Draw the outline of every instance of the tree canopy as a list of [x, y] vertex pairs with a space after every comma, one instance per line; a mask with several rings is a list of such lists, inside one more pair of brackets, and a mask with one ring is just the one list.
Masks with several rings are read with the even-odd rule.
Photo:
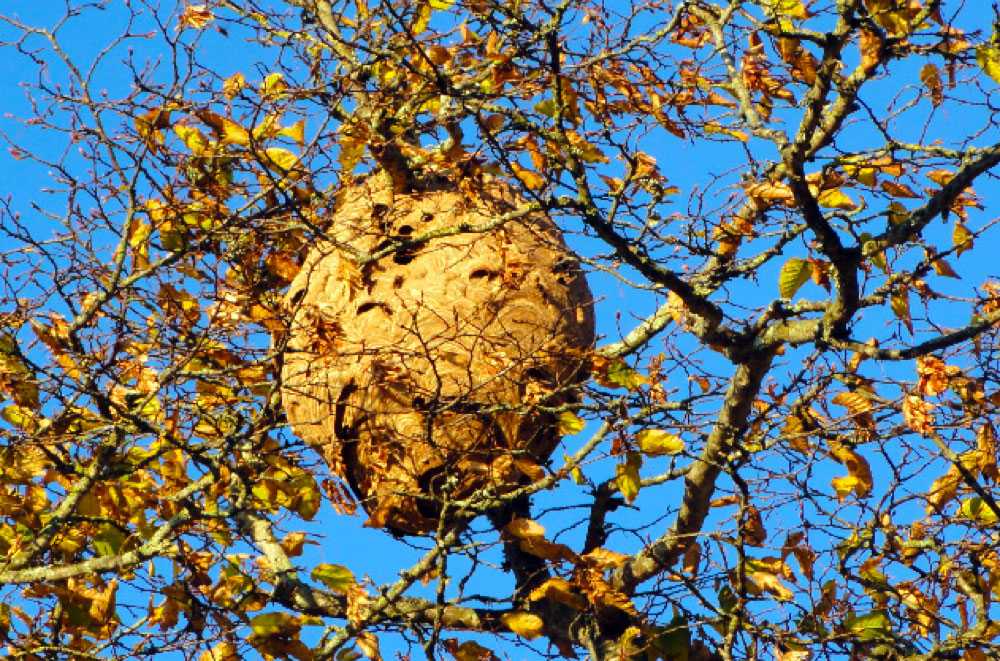
[[[12, 2], [0, 9], [0, 52], [24, 93], [7, 92], [0, 229], [0, 637], [13, 658], [357, 659], [586, 657], [596, 659], [985, 659], [1000, 656], [1000, 478], [996, 429], [1000, 390], [1000, 282], [996, 265], [1000, 148], [1000, 18], [979, 1], [907, 0], [66, 0], [58, 3]], [[593, 347], [563, 346], [569, 385], [556, 387], [527, 354], [480, 351], [497, 375], [524, 374], [518, 399], [472, 406], [473, 392], [400, 399], [426, 416], [535, 421], [558, 436], [543, 453], [513, 454], [504, 479], [462, 490], [446, 479], [418, 497], [425, 523], [386, 518], [330, 456], [297, 433], [284, 388], [296, 316], [295, 280], [324, 244], [340, 250], [334, 273], [349, 293], [375, 287], [369, 275], [406, 264], [440, 240], [471, 254], [496, 236], [536, 236], [558, 226], [566, 262], [586, 276], [594, 298], [576, 309], [579, 343], [596, 319]], [[364, 213], [417, 209], [414, 191], [433, 190], [481, 210], [350, 246], [340, 238], [351, 192], [375, 183], [390, 196]], [[523, 288], [533, 267], [505, 255], [468, 276], [502, 294]], [[335, 318], [316, 327], [312, 350], [349, 361], [343, 325]], [[406, 315], [388, 315], [371, 333], [406, 327]], [[372, 383], [392, 384], [394, 370], [373, 362]], [[440, 430], [427, 423], [421, 445], [444, 444]], [[442, 319], [461, 306], [440, 293]], [[433, 355], [462, 366], [462, 356], [440, 350]], [[545, 263], [558, 280], [559, 251]]]

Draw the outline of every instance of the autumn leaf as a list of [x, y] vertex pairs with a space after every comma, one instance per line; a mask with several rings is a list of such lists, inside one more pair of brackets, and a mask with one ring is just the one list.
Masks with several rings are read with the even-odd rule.
[[346, 566], [335, 564], [322, 563], [315, 566], [310, 574], [312, 579], [324, 584], [328, 588], [341, 594], [347, 594], [356, 583], [353, 573]]
[[991, 506], [978, 496], [976, 496], [963, 500], [957, 513], [961, 516], [970, 519], [980, 525], [992, 525], [1000, 521], [1000, 518]]
[[843, 628], [862, 641], [878, 640], [889, 636], [891, 631], [891, 622], [885, 613], [880, 610], [863, 615], [851, 615], [843, 621]]
[[535, 520], [517, 517], [510, 521], [504, 528], [507, 533], [518, 539], [526, 539], [534, 537], [544, 537], [545, 533], [545, 528]]
[[583, 430], [586, 424], [584, 420], [571, 411], [561, 411], [558, 417], [558, 433], [563, 436], [576, 434]]
[[581, 595], [577, 592], [569, 581], [560, 577], [550, 577], [529, 593], [528, 601], [536, 601], [547, 599], [561, 603], [577, 610], [585, 610], [586, 602]]
[[921, 68], [919, 76], [921, 81], [923, 82], [930, 96], [932, 106], [936, 107], [940, 106], [944, 99], [943, 94], [944, 90], [939, 71], [934, 64], [928, 63]]
[[641, 455], [634, 453], [628, 453], [627, 457], [625, 462], [616, 466], [616, 483], [626, 502], [630, 503], [634, 501], [637, 496], [641, 486], [639, 473], [639, 469], [641, 465]]
[[291, 633], [297, 633], [301, 627], [297, 616], [282, 612], [272, 612], [257, 615], [251, 618], [250, 623], [251, 629], [254, 635], [260, 637], [266, 637], [278, 635], [287, 635]]
[[890, 306], [893, 312], [896, 316], [905, 326], [911, 334], [915, 333], [910, 311], [909, 290], [904, 286], [900, 286], [890, 295]]
[[515, 611], [506, 613], [501, 616], [502, 623], [511, 631], [527, 639], [534, 639], [541, 635], [544, 629], [544, 621], [538, 616], [534, 614], [522, 611]]
[[193, 5], [187, 5], [179, 17], [179, 28], [190, 28], [198, 30], [203, 29], [214, 20], [214, 16], [206, 4], [197, 4]]
[[662, 430], [655, 430], [650, 429], [640, 431], [635, 436], [641, 451], [648, 456], [675, 455], [681, 453], [685, 447], [684, 441], [678, 436]]
[[858, 205], [847, 195], [838, 188], [822, 190], [817, 197], [817, 202], [824, 207], [845, 210], [854, 210]]
[[246, 79], [242, 73], [237, 72], [225, 79], [222, 86], [222, 90], [225, 97], [230, 100], [236, 97], [242, 89], [246, 88]]
[[782, 267], [779, 273], [779, 294], [782, 298], [789, 299], [793, 298], [798, 289], [810, 279], [812, 269], [808, 260], [797, 258], [790, 258]]
[[983, 72], [996, 82], [1000, 84], [1000, 45], [992, 43], [980, 45], [976, 47], [976, 60]]
[[830, 456], [846, 467], [849, 475], [833, 478], [831, 483], [838, 496], [838, 500], [842, 500], [852, 492], [859, 498], [865, 498], [869, 496], [873, 487], [873, 478], [870, 466], [866, 459], [849, 446], [837, 441], [832, 441], [829, 445]]
[[545, 178], [533, 171], [523, 167], [515, 162], [511, 162], [511, 168], [514, 173], [529, 189], [536, 190], [541, 189], [545, 184]]
[[952, 241], [956, 254], [959, 256], [972, 248], [974, 244], [973, 239], [973, 235], [962, 222], [956, 221], [952, 233]]

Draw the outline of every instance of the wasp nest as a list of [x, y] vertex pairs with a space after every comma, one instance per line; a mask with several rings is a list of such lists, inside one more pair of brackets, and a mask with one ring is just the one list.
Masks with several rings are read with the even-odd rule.
[[282, 373], [284, 408], [295, 433], [322, 452], [332, 471], [347, 481], [371, 517], [368, 524], [404, 533], [423, 533], [435, 529], [444, 498], [465, 498], [482, 487], [512, 488], [550, 455], [558, 442], [556, 416], [544, 410], [574, 400], [587, 370], [587, 351], [595, 339], [591, 295], [577, 261], [566, 247], [556, 226], [542, 214], [518, 211], [526, 206], [503, 186], [493, 182], [473, 196], [451, 188], [399, 194], [373, 177], [342, 192], [327, 237], [313, 246], [287, 295], [292, 325]]

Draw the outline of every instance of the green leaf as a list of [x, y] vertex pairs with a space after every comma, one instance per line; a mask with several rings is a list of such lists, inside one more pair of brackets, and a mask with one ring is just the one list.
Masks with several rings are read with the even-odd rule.
[[614, 384], [625, 388], [629, 390], [638, 390], [643, 384], [647, 383], [648, 379], [640, 374], [635, 370], [631, 368], [623, 361], [616, 361], [609, 366], [607, 373], [607, 379]]
[[311, 578], [316, 581], [323, 583], [329, 589], [339, 593], [346, 594], [350, 588], [356, 584], [356, 580], [351, 570], [342, 565], [323, 563], [316, 566], [311, 573]]
[[99, 556], [103, 557], [117, 555], [120, 551], [127, 536], [117, 527], [109, 524], [103, 526], [98, 534], [94, 537], [93, 544], [95, 550]]
[[281, 612], [259, 614], [251, 619], [250, 625], [254, 635], [260, 637], [267, 637], [277, 635], [297, 634], [300, 628], [298, 620], [295, 616]]
[[782, 298], [791, 299], [802, 285], [808, 280], [811, 274], [811, 266], [807, 260], [796, 258], [790, 258], [782, 267], [779, 274], [779, 294]]
[[881, 611], [876, 611], [860, 616], [850, 616], [844, 620], [844, 628], [856, 636], [859, 640], [864, 641], [878, 640], [889, 636], [891, 627], [889, 619], [885, 613]]
[[662, 430], [647, 429], [636, 434], [636, 438], [640, 448], [643, 453], [651, 456], [670, 455], [676, 455], [683, 451], [685, 447], [685, 442], [678, 436]]

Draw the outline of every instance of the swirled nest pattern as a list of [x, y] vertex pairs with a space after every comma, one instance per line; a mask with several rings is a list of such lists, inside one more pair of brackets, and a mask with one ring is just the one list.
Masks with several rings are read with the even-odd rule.
[[444, 500], [468, 497], [479, 489], [509, 490], [537, 470], [558, 445], [557, 416], [553, 409], [575, 400], [588, 370], [588, 352], [594, 341], [592, 297], [580, 267], [554, 223], [542, 213], [526, 211], [526, 204], [497, 182], [473, 192], [439, 186], [408, 194], [395, 193], [375, 177], [342, 190], [327, 237], [313, 245], [286, 298], [292, 323], [282, 370], [282, 400], [293, 432], [322, 453], [332, 472], [347, 482], [370, 516], [368, 524], [401, 533], [422, 534], [436, 528]]

